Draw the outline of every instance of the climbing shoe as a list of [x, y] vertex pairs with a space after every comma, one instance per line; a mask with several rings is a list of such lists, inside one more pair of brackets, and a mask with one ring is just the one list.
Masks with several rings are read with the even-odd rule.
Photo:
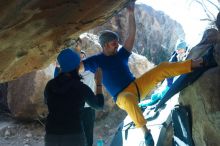
[[157, 104], [155, 103], [159, 103], [157, 102], [163, 98], [163, 97], [169, 89], [171, 87], [167, 86], [164, 88], [162, 89], [164, 90], [161, 90], [158, 92], [152, 94], [151, 96], [151, 100], [145, 104], [147, 105], [145, 106], [151, 106]]
[[145, 134], [145, 145], [148, 146], [154, 146], [154, 141], [150, 131], [146, 133]]
[[161, 95], [160, 93], [156, 93], [158, 94], [154, 94], [151, 96], [151, 100], [147, 103], [146, 104], [147, 106], [151, 106], [156, 104], [161, 98], [160, 94]]
[[205, 67], [209, 68], [217, 66], [217, 64], [213, 55], [214, 47], [213, 47], [209, 49], [207, 53], [208, 54], [206, 54], [202, 57], [203, 59], [203, 64], [202, 62], [203, 67]]

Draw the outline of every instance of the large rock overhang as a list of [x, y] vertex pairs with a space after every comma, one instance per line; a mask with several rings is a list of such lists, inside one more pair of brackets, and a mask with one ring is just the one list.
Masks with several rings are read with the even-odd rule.
[[0, 43], [1, 41], [0, 50], [0, 82], [6, 82], [17, 78], [29, 72], [43, 68], [49, 65], [53, 61], [54, 61], [58, 52], [63, 48], [64, 42], [70, 38], [72, 39], [78, 37], [79, 34], [104, 23], [115, 14], [125, 7], [129, 0], [57, 0], [35, 0], [31, 1], [27, 0], [12, 0], [10, 1], [2, 1], [0, 5]]

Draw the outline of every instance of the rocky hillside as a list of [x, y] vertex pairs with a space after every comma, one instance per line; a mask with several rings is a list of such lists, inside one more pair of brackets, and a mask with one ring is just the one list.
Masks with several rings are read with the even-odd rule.
[[[185, 35], [184, 31], [181, 25], [162, 12], [154, 10], [152, 7], [142, 4], [137, 4], [135, 8], [135, 15], [137, 28], [135, 44], [133, 51], [138, 54], [142, 55], [146, 57], [155, 64], [168, 60], [173, 50], [176, 43], [177, 39], [184, 39]], [[97, 34], [102, 30], [107, 29], [112, 30], [116, 32], [120, 35], [120, 42], [124, 42], [126, 38], [126, 32], [128, 27], [128, 23], [126, 17], [127, 11], [126, 9], [121, 12], [115, 16], [103, 25], [95, 28], [90, 32]]]

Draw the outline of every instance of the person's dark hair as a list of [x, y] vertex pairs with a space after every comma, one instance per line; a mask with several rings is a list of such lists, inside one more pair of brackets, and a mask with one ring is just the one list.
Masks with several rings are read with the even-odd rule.
[[77, 68], [65, 74], [70, 74], [71, 76], [71, 78], [79, 80], [83, 79], [83, 78], [79, 73], [79, 68]]

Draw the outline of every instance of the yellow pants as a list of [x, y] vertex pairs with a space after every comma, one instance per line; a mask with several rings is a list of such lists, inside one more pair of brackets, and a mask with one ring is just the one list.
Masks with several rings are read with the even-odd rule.
[[[166, 62], [162, 63], [156, 67], [148, 71], [138, 78], [135, 81], [139, 89], [140, 97], [141, 99], [145, 97], [157, 84], [166, 78], [172, 77], [191, 72], [191, 60], [186, 60], [188, 61], [172, 63], [170, 62]], [[143, 114], [138, 105], [138, 93], [136, 87], [134, 83], [131, 83], [130, 85], [121, 92], [118, 95], [116, 103], [119, 107], [127, 112], [127, 113], [131, 118], [137, 127], [142, 127], [147, 124], [145, 123], [147, 122], [144, 118]]]

